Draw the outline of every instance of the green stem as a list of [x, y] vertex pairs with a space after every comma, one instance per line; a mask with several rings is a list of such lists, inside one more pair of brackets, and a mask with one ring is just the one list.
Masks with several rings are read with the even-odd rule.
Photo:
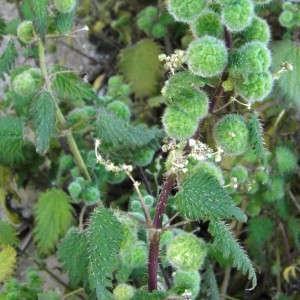
[[[67, 133], [67, 142], [71, 152], [74, 158], [75, 162], [79, 169], [82, 175], [89, 181], [91, 181], [91, 178], [85, 165], [79, 150], [72, 134], [71, 133]], [[43, 77], [45, 81], [46, 87], [48, 92], [52, 95], [53, 99], [55, 99], [51, 86], [51, 82], [50, 81], [47, 73], [47, 69], [45, 61], [45, 50], [44, 45], [40, 39], [38, 39], [38, 49], [40, 68]], [[65, 119], [57, 103], [57, 101], [55, 101], [56, 111], [56, 117], [61, 128], [64, 129], [65, 127]]]

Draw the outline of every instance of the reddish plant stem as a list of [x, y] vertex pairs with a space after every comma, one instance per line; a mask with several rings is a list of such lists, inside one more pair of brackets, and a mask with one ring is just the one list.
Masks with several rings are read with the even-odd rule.
[[150, 230], [150, 242], [148, 262], [148, 287], [149, 293], [157, 289], [157, 274], [158, 268], [159, 246], [160, 239], [162, 232], [161, 230], [162, 226], [162, 221], [168, 197], [171, 192], [175, 180], [174, 176], [170, 175], [166, 180], [163, 187], [157, 204], [155, 216], [152, 224], [152, 228]]
[[[149, 248], [148, 265], [148, 291], [151, 292], [157, 289], [157, 279], [159, 256], [159, 247], [160, 239], [162, 232], [162, 221], [166, 206], [168, 197], [172, 190], [173, 186], [175, 182], [175, 176], [172, 174], [167, 177], [167, 178], [164, 184], [159, 198], [157, 204], [154, 219], [152, 223], [152, 226], [149, 230], [149, 236], [150, 244]], [[209, 109], [209, 113], [213, 112], [216, 105], [218, 99], [222, 96], [223, 92], [222, 82], [227, 79], [228, 73], [227, 67], [222, 73], [220, 82], [214, 94], [210, 103]], [[230, 33], [225, 27], [225, 40], [226, 46], [229, 50], [232, 46], [232, 38]], [[203, 122], [200, 121], [197, 129], [193, 137], [194, 139], [198, 139], [202, 130]], [[190, 150], [188, 143], [187, 143], [184, 149], [185, 155], [189, 154]]]

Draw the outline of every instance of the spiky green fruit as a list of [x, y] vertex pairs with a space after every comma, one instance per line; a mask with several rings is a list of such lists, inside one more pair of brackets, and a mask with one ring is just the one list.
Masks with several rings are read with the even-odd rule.
[[14, 91], [18, 94], [22, 96], [27, 96], [33, 93], [36, 89], [36, 81], [28, 71], [24, 71], [16, 76], [15, 77], [12, 82], [12, 87]]
[[54, 5], [57, 10], [58, 11], [63, 14], [72, 12], [74, 9], [76, 5], [76, 0], [54, 0]]
[[94, 186], [90, 186], [86, 188], [85, 188], [83, 192], [83, 197], [82, 195], [84, 202], [88, 205], [93, 205], [100, 201], [100, 192], [98, 188]]
[[205, 77], [212, 77], [220, 74], [224, 69], [227, 63], [227, 58], [228, 56], [226, 47], [224, 42], [220, 39], [213, 37], [209, 36], [205, 36], [202, 38], [193, 40], [190, 44], [187, 50], [187, 63], [190, 71], [195, 74]]
[[248, 178], [248, 169], [245, 167], [241, 165], [237, 165], [235, 166], [234, 166], [230, 173], [230, 177], [233, 178], [233, 177], [236, 178], [238, 183], [245, 183]]
[[207, 1], [203, 0], [191, 0], [187, 1], [177, 0], [169, 0], [168, 3], [168, 7], [169, 13], [173, 16], [175, 20], [183, 22], [190, 22], [194, 20], [201, 12], [205, 7]]
[[138, 165], [143, 167], [148, 165], [152, 162], [155, 152], [153, 149], [143, 148], [136, 150], [133, 154], [132, 160], [134, 164]]
[[216, 36], [217, 38], [221, 34], [223, 29], [222, 25], [220, 21], [220, 16], [216, 13], [213, 11], [209, 10], [205, 10], [199, 16], [191, 25], [191, 29], [194, 35], [194, 36], [199, 38], [205, 35]]
[[261, 210], [261, 205], [253, 201], [251, 201], [251, 202], [247, 204], [246, 210], [247, 214], [248, 215], [252, 217], [259, 215]]
[[82, 188], [81, 184], [75, 181], [74, 181], [70, 183], [68, 187], [68, 190], [72, 198], [72, 199], [77, 200], [78, 200], [81, 194], [83, 189]]
[[173, 281], [176, 293], [180, 295], [184, 293], [187, 290], [191, 291], [193, 299], [198, 295], [200, 291], [200, 287], [201, 277], [198, 271], [185, 272], [180, 270], [178, 270], [173, 273]]
[[[196, 164], [190, 163], [188, 166], [188, 176], [195, 174], [199, 172], [203, 172], [215, 177], [218, 181], [220, 185], [224, 185], [224, 180], [223, 176], [222, 169], [210, 161], [197, 161]], [[184, 173], [183, 176], [185, 175]]]
[[111, 184], [116, 184], [120, 183], [125, 180], [127, 176], [124, 172], [120, 172], [116, 173], [116, 172], [109, 171], [108, 173], [107, 171], [107, 176], [106, 181]]
[[155, 25], [154, 23], [151, 29], [151, 35], [155, 38], [161, 38], [165, 36], [167, 32], [167, 30], [166, 26], [160, 23], [156, 23]]
[[194, 118], [192, 118], [186, 113], [175, 106], [176, 107], [167, 107], [164, 113], [162, 120], [163, 125], [165, 130], [168, 135], [169, 136], [175, 139], [179, 140], [183, 140], [188, 138], [192, 136], [195, 132], [197, 128], [198, 124], [198, 119]]
[[260, 42], [254, 41], [249, 43], [248, 43], [241, 47], [238, 52], [238, 60], [237, 65], [242, 68], [243, 72], [251, 73], [254, 72], [258, 72], [256, 73], [267, 71], [267, 70], [270, 66], [271, 62], [271, 55], [270, 51], [266, 46], [266, 45]]
[[249, 26], [243, 31], [242, 36], [244, 40], [249, 42], [252, 41], [258, 41], [264, 43], [268, 43], [270, 40], [270, 30], [269, 26], [266, 21], [256, 16], [255, 16], [252, 21], [251, 25]]
[[136, 291], [136, 290], [133, 286], [123, 283], [121, 283], [116, 286], [113, 291], [114, 299], [117, 300], [130, 300], [134, 295]]
[[269, 3], [273, 0], [254, 0], [254, 3], [257, 5], [264, 5]]
[[285, 11], [284, 11], [279, 15], [279, 19], [278, 19], [281, 26], [288, 28], [295, 26], [294, 16], [293, 12], [287, 10]]
[[266, 184], [267, 186], [267, 191], [263, 193], [263, 198], [266, 202], [270, 203], [275, 202], [283, 198], [285, 194], [285, 184], [284, 180], [280, 177], [276, 176], [271, 176]]
[[139, 241], [134, 244], [133, 244], [131, 248], [126, 251], [120, 253], [120, 254], [125, 265], [135, 268], [136, 267], [140, 267], [145, 266], [147, 262], [148, 254], [147, 246], [144, 242], [140, 241]]
[[192, 234], [185, 233], [177, 236], [167, 245], [166, 252], [167, 258], [170, 263], [176, 268], [186, 272], [198, 270], [203, 264], [207, 253], [207, 247], [203, 241]]
[[20, 40], [24, 43], [30, 43], [34, 41], [34, 32], [33, 25], [32, 21], [22, 21], [17, 28], [17, 35]]
[[284, 146], [280, 146], [275, 149], [275, 153], [276, 167], [280, 174], [284, 174], [282, 175], [288, 174], [294, 172], [297, 168], [297, 157], [293, 151], [292, 151], [288, 148]]
[[122, 119], [126, 121], [129, 121], [131, 116], [131, 112], [129, 108], [124, 102], [117, 100], [115, 100], [107, 105], [107, 110], [115, 114]]
[[253, 103], [258, 101], [259, 102], [265, 99], [270, 93], [272, 89], [273, 85], [273, 78], [271, 73], [267, 71], [268, 72], [254, 73], [247, 74], [247, 78], [238, 78], [235, 82], [235, 87], [238, 93], [248, 102]]
[[222, 20], [226, 27], [231, 31], [241, 31], [251, 24], [249, 23], [251, 23], [254, 13], [254, 6], [251, 0], [236, 0], [234, 1], [226, 1], [227, 3], [223, 6], [222, 13]]
[[66, 119], [66, 123], [67, 127], [74, 127], [71, 129], [75, 130], [79, 130], [78, 131], [87, 129], [87, 123], [90, 123], [92, 119], [96, 117], [96, 111], [94, 107], [92, 106], [84, 106], [82, 107], [78, 107], [69, 112]]
[[223, 149], [226, 154], [233, 155], [238, 155], [244, 153], [248, 149], [249, 143], [249, 130], [247, 124], [243, 116], [232, 114], [228, 114], [222, 118], [215, 124], [214, 131], [214, 137], [217, 145]]

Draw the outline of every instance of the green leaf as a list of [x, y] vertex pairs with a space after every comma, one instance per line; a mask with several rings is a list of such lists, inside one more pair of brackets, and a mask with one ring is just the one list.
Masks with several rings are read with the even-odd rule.
[[0, 117], [0, 163], [9, 165], [19, 161], [22, 159], [23, 135], [23, 122], [18, 118], [10, 116], [6, 116], [4, 117]]
[[6, 25], [5, 21], [0, 17], [0, 40], [2, 40], [2, 35], [5, 33]]
[[295, 218], [290, 215], [289, 214], [288, 225], [287, 223], [290, 232], [294, 240], [295, 245], [297, 249], [300, 249], [300, 224], [299, 219]]
[[15, 228], [9, 223], [2, 220], [0, 220], [0, 246], [8, 244], [9, 245], [17, 245], [19, 241], [17, 237], [17, 233]]
[[135, 94], [136, 97], [140, 97], [152, 95], [156, 92], [163, 74], [162, 69], [162, 64], [158, 61], [158, 56], [160, 53], [160, 46], [151, 39], [145, 39], [140, 41], [132, 47], [122, 50], [120, 55], [120, 59], [119, 66], [124, 75], [126, 79], [130, 84], [132, 90]]
[[229, 227], [223, 222], [219, 221], [211, 220], [209, 226], [208, 230], [213, 237], [213, 241], [212, 246], [214, 250], [222, 254], [223, 257], [233, 266], [242, 271], [243, 275], [244, 274], [248, 273], [248, 277], [252, 282], [252, 288], [256, 287], [257, 281], [256, 274], [253, 266], [251, 261], [248, 256], [244, 250], [239, 244], [235, 238], [230, 231]]
[[70, 199], [68, 195], [61, 190], [57, 189], [50, 189], [40, 195], [37, 203], [34, 207], [34, 212], [36, 225], [34, 231], [34, 240], [36, 241], [38, 248], [41, 253], [48, 254], [54, 249], [55, 245], [59, 238], [65, 234], [71, 222], [72, 218], [72, 207], [70, 203]]
[[10, 73], [10, 69], [14, 66], [16, 57], [18, 56], [17, 50], [12, 39], [8, 42], [8, 43], [5, 50], [4, 51], [0, 58], [0, 77], [3, 81], [4, 79], [4, 75], [5, 73], [9, 75]]
[[76, 9], [73, 9], [71, 12], [67, 13], [57, 13], [55, 17], [55, 21], [54, 21], [53, 25], [57, 31], [58, 32], [62, 34], [66, 34], [70, 32], [72, 28], [74, 20]]
[[45, 39], [45, 35], [47, 31], [48, 21], [48, 0], [41, 0], [35, 1], [37, 0], [32, 0], [31, 4], [33, 15], [34, 15], [33, 20], [34, 27], [37, 34], [38, 34], [42, 41], [46, 40]]
[[274, 221], [267, 217], [263, 216], [258, 216], [256, 217], [252, 217], [249, 222], [248, 230], [249, 236], [249, 249], [250, 253], [258, 259], [264, 260], [264, 257], [262, 249], [262, 248], [267, 241], [271, 238], [274, 232], [275, 226], [275, 225]]
[[278, 72], [282, 63], [286, 62], [290, 63], [293, 67], [293, 71], [288, 71], [282, 74], [280, 78], [275, 82], [277, 91], [283, 99], [286, 99], [294, 103], [296, 107], [300, 110], [300, 47], [293, 42], [288, 40], [283, 40], [285, 41], [274, 42], [271, 48], [272, 50], [272, 72]]
[[96, 94], [91, 85], [85, 82], [71, 70], [66, 68], [55, 66], [52, 71], [51, 75], [55, 75], [52, 82], [55, 92], [59, 99], [64, 99], [72, 102], [80, 100], [88, 100], [90, 101], [96, 98]]
[[87, 278], [88, 257], [87, 252], [87, 242], [86, 237], [84, 233], [80, 233], [77, 228], [73, 227], [68, 230], [66, 235], [59, 245], [57, 253], [58, 260], [63, 264], [62, 268], [67, 271], [72, 285], [76, 286], [80, 283], [86, 282]]
[[45, 91], [41, 91], [41, 92], [37, 94], [35, 98], [33, 99], [30, 111], [33, 118], [33, 126], [36, 137], [35, 136], [36, 142], [36, 151], [41, 154], [45, 154], [45, 153], [49, 147], [51, 138], [54, 134], [56, 130], [56, 126], [55, 121], [56, 121], [55, 114], [55, 104], [54, 100], [52, 96], [49, 92]]
[[207, 290], [208, 293], [210, 297], [209, 299], [212, 300], [219, 300], [220, 298], [218, 286], [213, 268], [211, 263], [209, 259], [206, 259], [204, 267], [205, 271], [202, 275], [203, 283], [203, 287], [202, 285], [201, 290]]
[[144, 125], [140, 125], [134, 126], [125, 121], [114, 114], [110, 112], [105, 109], [100, 109], [99, 118], [96, 125], [96, 136], [105, 144], [123, 152], [131, 152], [135, 149], [146, 146], [155, 150], [158, 146], [157, 139], [162, 138], [162, 131], [154, 127], [150, 128], [146, 128]]
[[0, 254], [0, 282], [2, 282], [10, 278], [13, 274], [17, 261], [17, 253], [15, 249], [11, 246], [10, 245], [6, 245], [1, 249]]
[[113, 299], [111, 292], [106, 289], [112, 287], [112, 272], [115, 270], [116, 266], [118, 252], [122, 242], [123, 238], [121, 225], [114, 215], [108, 210], [104, 208], [100, 208], [95, 210], [91, 218], [91, 222], [87, 231], [89, 262], [89, 281], [91, 288], [96, 290], [97, 297], [100, 299]]
[[252, 113], [254, 114], [251, 114], [248, 120], [249, 138], [250, 145], [260, 161], [264, 166], [266, 162], [266, 152], [264, 146], [263, 130], [261, 122], [260, 122], [256, 113]]
[[235, 218], [244, 222], [247, 220], [246, 215], [236, 206], [231, 198], [221, 186], [216, 178], [204, 172], [193, 174], [188, 178], [183, 185], [182, 190], [176, 194], [175, 201], [178, 211], [184, 216], [193, 220], [206, 219], [204, 218], [213, 219]]

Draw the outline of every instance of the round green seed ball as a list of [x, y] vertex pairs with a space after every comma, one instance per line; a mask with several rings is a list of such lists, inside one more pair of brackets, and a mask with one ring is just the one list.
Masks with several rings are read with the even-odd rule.
[[130, 300], [134, 295], [136, 291], [134, 287], [130, 285], [123, 283], [121, 283], [116, 286], [113, 291], [114, 299], [117, 300]]
[[285, 184], [284, 180], [281, 177], [273, 176], [271, 177], [270, 177], [267, 183], [267, 191], [263, 193], [263, 198], [266, 202], [271, 203], [275, 202], [283, 198], [285, 194]]
[[133, 154], [132, 160], [134, 164], [135, 164], [142, 167], [149, 165], [152, 162], [155, 152], [153, 149], [143, 148], [139, 149], [137, 149]]
[[215, 36], [217, 37], [221, 35], [223, 29], [222, 25], [220, 21], [220, 17], [218, 14], [213, 11], [208, 10], [201, 13], [201, 14], [191, 25], [191, 29], [194, 35], [194, 36], [199, 38], [205, 35]]
[[280, 174], [288, 174], [294, 172], [297, 168], [297, 157], [294, 152], [293, 152], [288, 148], [284, 146], [280, 146], [275, 149], [275, 151], [276, 167]]
[[238, 60], [237, 64], [241, 67], [243, 71], [248, 73], [257, 72], [261, 72], [268, 71], [266, 70], [270, 67], [271, 61], [271, 54], [269, 49], [263, 43], [255, 41], [254, 41], [244, 45], [244, 46], [239, 49], [238, 54]]
[[163, 125], [166, 133], [172, 138], [179, 140], [183, 140], [188, 138], [192, 136], [195, 132], [197, 128], [198, 124], [198, 120], [194, 118], [192, 118], [184, 112], [176, 107], [167, 107], [164, 113], [162, 120]]
[[225, 26], [231, 31], [241, 31], [251, 24], [249, 23], [251, 23], [254, 13], [254, 6], [251, 0], [236, 0], [234, 1], [229, 1], [223, 6], [222, 13], [222, 19]]
[[61, 13], [69, 13], [75, 8], [76, 4], [76, 0], [54, 0], [54, 5], [58, 12], [59, 11]]
[[24, 71], [16, 76], [13, 80], [12, 83], [12, 87], [14, 91], [18, 94], [22, 96], [27, 96], [34, 92], [36, 89], [36, 81], [28, 71]]
[[74, 181], [75, 182], [71, 182], [68, 187], [68, 190], [72, 199], [77, 200], [80, 196], [82, 191], [82, 187], [78, 182]]
[[235, 86], [238, 93], [248, 102], [253, 103], [257, 101], [261, 101], [265, 99], [270, 93], [272, 89], [273, 83], [273, 78], [270, 72], [262, 72], [260, 73], [252, 73], [248, 74], [246, 79], [242, 78], [240, 78], [235, 82]]
[[230, 114], [223, 117], [215, 124], [214, 131], [214, 137], [216, 144], [224, 150], [226, 154], [233, 155], [238, 155], [244, 153], [248, 149], [249, 143], [249, 130], [247, 124], [243, 116], [232, 114]]
[[170, 263], [175, 267], [180, 270], [189, 272], [190, 271], [194, 271], [199, 269], [203, 265], [205, 258], [207, 254], [207, 248], [205, 244], [202, 240], [198, 238], [194, 235], [185, 233], [186, 234], [181, 234], [177, 236], [167, 245], [166, 252], [167, 258]]
[[141, 267], [146, 265], [148, 256], [148, 252], [146, 244], [143, 242], [139, 241], [133, 245], [132, 246], [128, 251], [123, 251], [125, 252], [121, 253], [123, 261], [126, 265], [134, 268], [137, 267]]
[[162, 24], [161, 23], [157, 23], [153, 25], [151, 29], [151, 35], [155, 38], [161, 38], [165, 36], [167, 32], [167, 28]]
[[236, 178], [238, 183], [245, 183], [248, 178], [248, 169], [245, 167], [241, 165], [237, 165], [231, 170], [230, 174], [231, 178]]
[[191, 0], [187, 1], [177, 0], [169, 0], [168, 3], [168, 7], [169, 13], [173, 16], [175, 20], [183, 22], [189, 22], [194, 20], [201, 12], [205, 7], [206, 5], [206, 1], [204, 0]]
[[29, 43], [33, 42], [34, 38], [33, 25], [32, 21], [24, 21], [20, 23], [17, 29], [17, 35], [20, 40], [24, 43]]
[[111, 184], [116, 184], [120, 183], [125, 180], [127, 176], [124, 172], [120, 172], [116, 173], [116, 172], [109, 171], [108, 173], [107, 171], [107, 176], [106, 181]]
[[91, 187], [88, 187], [84, 190], [83, 199], [84, 200], [86, 204], [90, 205], [94, 205], [96, 203], [100, 200], [100, 192], [98, 188], [93, 186], [89, 186]]
[[115, 114], [122, 119], [126, 121], [129, 121], [131, 116], [131, 112], [129, 108], [124, 102], [117, 100], [115, 100], [107, 105], [107, 110]]
[[289, 11], [283, 11], [279, 16], [279, 22], [283, 27], [290, 28], [294, 26], [295, 24], [294, 20], [294, 16], [293, 12]]
[[180, 270], [177, 270], [173, 275], [173, 281], [176, 292], [180, 295], [184, 293], [186, 289], [187, 290], [191, 291], [193, 299], [198, 295], [200, 291], [200, 287], [201, 277], [198, 271], [185, 272]]
[[252, 21], [251, 25], [246, 28], [243, 32], [242, 34], [242, 38], [247, 41], [258, 41], [264, 43], [268, 43], [270, 40], [270, 30], [269, 26], [266, 21], [256, 16], [255, 16]]
[[187, 50], [187, 63], [190, 71], [195, 74], [205, 77], [212, 77], [220, 74], [224, 69], [227, 63], [228, 56], [226, 47], [223, 41], [214, 37], [208, 36], [204, 36], [203, 38], [194, 40], [190, 44]]

